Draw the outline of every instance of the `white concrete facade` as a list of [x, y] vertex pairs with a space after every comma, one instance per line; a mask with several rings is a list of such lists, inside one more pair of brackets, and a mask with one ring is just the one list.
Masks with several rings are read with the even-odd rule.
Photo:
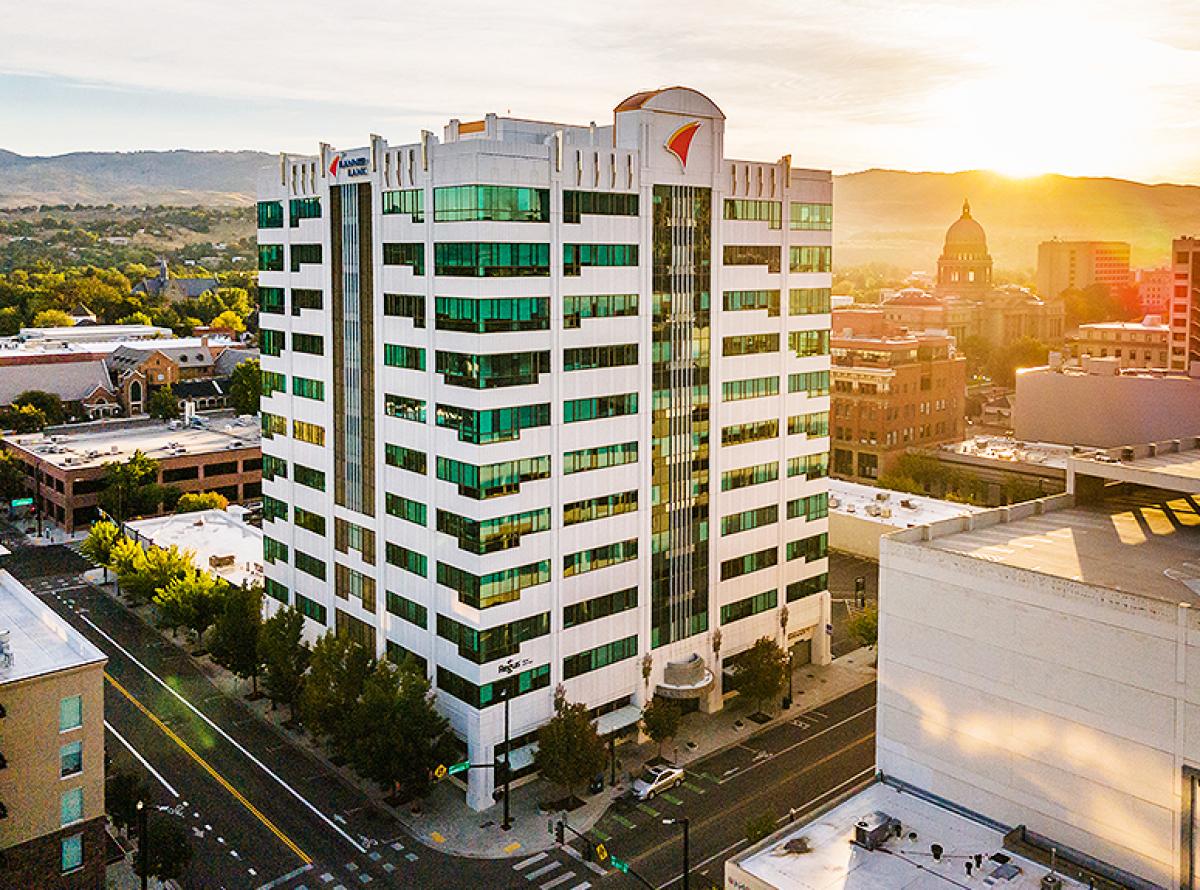
[[[833, 197], [830, 173], [723, 157], [723, 114], [709, 99], [691, 90], [676, 88], [632, 97], [616, 109], [614, 125], [582, 127], [495, 117], [468, 123], [450, 121], [441, 142], [426, 131], [420, 142], [396, 147], [375, 136], [368, 147], [339, 153], [324, 145], [318, 158], [286, 157], [260, 188], [260, 201], [287, 209], [293, 200], [318, 198], [321, 216], [259, 229], [259, 246], [282, 245], [290, 262], [295, 245], [320, 245], [322, 261], [260, 272], [259, 285], [286, 295], [287, 309], [262, 315], [262, 327], [287, 337], [279, 356], [264, 348], [261, 368], [285, 388], [263, 397], [264, 424], [277, 430], [264, 438], [264, 498], [289, 516], [264, 523], [267, 548], [287, 545], [287, 555], [265, 558], [265, 574], [278, 599], [306, 598], [312, 636], [350, 617], [372, 628], [378, 653], [406, 651], [424, 660], [444, 710], [475, 763], [490, 763], [503, 736], [503, 710], [495, 691], [512, 682], [511, 737], [525, 737], [550, 717], [555, 686], [594, 709], [644, 704], [663, 683], [667, 663], [698, 655], [716, 679], [701, 696], [703, 709], [720, 707], [721, 661], [766, 636], [781, 640], [782, 614], [791, 643], [810, 638], [813, 661], [829, 661], [826, 533], [828, 372], [829, 226], [790, 226], [792, 204], [828, 208]], [[334, 337], [348, 350], [355, 331], [334, 329], [332, 189], [369, 183], [372, 270], [373, 401], [360, 412], [373, 420], [373, 499], [360, 512], [335, 501], [335, 391]], [[687, 496], [708, 498], [701, 521], [707, 530], [707, 597], [687, 602], [687, 578], [671, 574], [671, 592], [654, 617], [651, 570], [655, 551], [655, 471], [674, 417], [684, 412], [707, 421], [707, 439], [697, 425], [670, 442], [677, 460], [682, 442], [697, 442]], [[711, 294], [711, 325], [689, 324], [690, 343], [655, 343], [656, 202], [686, 200], [711, 206], [710, 253], [702, 258]], [[548, 214], [525, 220], [445, 219], [442, 188], [479, 185], [545, 191]], [[549, 319], [521, 330], [453, 331], [441, 315], [444, 298], [547, 301]], [[454, 244], [547, 246], [547, 269], [503, 275], [445, 275], [443, 246]], [[471, 372], [482, 375], [480, 358], [533, 350], [548, 363], [518, 382], [469, 387], [438, 368], [442, 352], [471, 356]], [[550, 468], [481, 500], [442, 476], [439, 459], [476, 467], [543, 458]], [[545, 405], [546, 415], [514, 436], [478, 443], [448, 427], [457, 408], [482, 411]], [[518, 594], [485, 604], [440, 578], [446, 566], [478, 577], [527, 566], [542, 567]], [[667, 349], [680, 346], [709, 360], [706, 410], [697, 410], [682, 387], [663, 398], [661, 384], [675, 369]], [[472, 549], [438, 527], [448, 513], [475, 522], [535, 513], [534, 529], [504, 534]], [[475, 632], [547, 622], [496, 657], [480, 657], [438, 631], [450, 621]], [[566, 269], [567, 244], [634, 247], [633, 263]], [[568, 474], [564, 457], [577, 451], [637, 442], [637, 459]], [[565, 319], [564, 307], [574, 296], [635, 295], [632, 313]], [[636, 345], [635, 363], [566, 371], [569, 349]], [[636, 411], [568, 423], [568, 402], [616, 395], [636, 397]], [[564, 608], [635, 587], [636, 605], [587, 621], [566, 622]], [[564, 204], [580, 193], [636, 200], [635, 212], [564, 214]], [[354, 524], [374, 534], [374, 562], [355, 549], [335, 549], [335, 520]], [[776, 272], [765, 265], [724, 265], [725, 246], [765, 246], [782, 257]], [[374, 604], [335, 592], [335, 563], [375, 581]], [[624, 507], [567, 525], [567, 504], [625, 494]], [[764, 483], [722, 491], [724, 471], [773, 464], [775, 477]], [[777, 511], [777, 520], [722, 536], [722, 517], [759, 508]], [[722, 428], [761, 422], [775, 425], [775, 436], [722, 446]], [[586, 572], [573, 555], [627, 541], [625, 558]], [[774, 292], [774, 309], [725, 311], [724, 293]], [[777, 349], [724, 356], [724, 337], [777, 336]], [[774, 377], [764, 396], [725, 401], [722, 382]], [[468, 803], [479, 810], [492, 804], [491, 770], [471, 770]], [[722, 623], [721, 608], [774, 590], [775, 605]], [[770, 550], [761, 569], [722, 581], [722, 562]], [[789, 314], [789, 289], [823, 293], [825, 310]], [[420, 213], [383, 213], [382, 194], [420, 193]], [[384, 365], [387, 345], [422, 351], [418, 369]], [[728, 198], [749, 202], [775, 220], [729, 219], [724, 211]], [[819, 271], [792, 271], [791, 247], [824, 251]], [[423, 473], [387, 463], [389, 444], [423, 456]], [[385, 262], [385, 243], [423, 257], [424, 269]], [[614, 643], [621, 644], [591, 658], [595, 668], [567, 677], [566, 661]], [[416, 522], [388, 513], [389, 494], [420, 504]], [[423, 413], [409, 420], [386, 408], [390, 396], [418, 401]], [[291, 299], [296, 288], [324, 293], [323, 309], [299, 309]], [[296, 507], [328, 519], [324, 536], [294, 522]], [[295, 396], [296, 376], [323, 382], [324, 400]], [[389, 543], [417, 555], [418, 572], [388, 562]], [[325, 447], [295, 438], [296, 420], [325, 430]], [[324, 355], [294, 351], [297, 333], [323, 337]], [[324, 473], [325, 491], [295, 481], [297, 464]], [[294, 566], [297, 550], [324, 563], [324, 580]], [[788, 433], [789, 417], [812, 415], [814, 434]], [[407, 314], [389, 314], [385, 294], [412, 296]], [[809, 557], [790, 558], [789, 543], [820, 538]], [[389, 592], [408, 600], [407, 616], [389, 610]], [[816, 384], [791, 393], [788, 376], [800, 374]], [[656, 639], [655, 621], [688, 631]], [[690, 144], [666, 144], [691, 124]], [[792, 349], [791, 333], [818, 346]], [[810, 469], [789, 476], [796, 459]]]
[[[1097, 509], [1072, 507], [1069, 494], [895, 533], [882, 542], [877, 765], [882, 772], [1010, 826], [1020, 825], [1157, 885], [1195, 887], [1184, 881], [1184, 845], [1196, 843], [1185, 826], [1195, 784], [1187, 770], [1200, 766], [1200, 614], [1200, 539], [1189, 525], [1172, 528], [1171, 507]], [[1187, 504], [1167, 500], [1186, 522]]]

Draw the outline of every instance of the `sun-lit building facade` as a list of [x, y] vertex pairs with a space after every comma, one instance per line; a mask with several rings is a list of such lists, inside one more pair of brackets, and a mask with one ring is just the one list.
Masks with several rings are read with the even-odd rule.
[[[317, 157], [285, 157], [260, 187], [259, 240], [263, 383], [264, 567], [268, 597], [304, 612], [310, 637], [334, 627], [385, 654], [422, 663], [473, 764], [503, 760], [503, 702], [509, 700], [514, 768], [521, 769], [560, 684], [610, 729], [631, 725], [653, 694], [708, 711], [721, 707], [723, 671], [760, 636], [788, 643], [799, 660], [829, 661], [826, 558], [832, 186], [829, 172], [725, 158], [723, 113], [693, 89], [673, 88], [636, 94], [617, 106], [611, 126], [580, 126], [488, 116], [397, 147], [376, 136], [367, 147], [341, 151], [323, 145]], [[467, 800], [476, 809], [492, 804], [492, 770], [471, 770]]]

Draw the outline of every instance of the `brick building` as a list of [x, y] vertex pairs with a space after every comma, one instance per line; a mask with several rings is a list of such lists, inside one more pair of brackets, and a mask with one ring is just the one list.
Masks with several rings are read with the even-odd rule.
[[913, 332], [887, 327], [880, 333], [878, 320], [870, 311], [855, 310], [851, 313], [833, 312], [831, 387], [831, 474], [853, 480], [875, 480], [890, 470], [896, 459], [911, 446], [926, 446], [962, 439], [965, 435], [966, 359], [957, 354], [954, 339], [942, 331]]
[[159, 463], [158, 483], [174, 486], [183, 492], [217, 491], [234, 503], [260, 498], [262, 463], [259, 426], [240, 423], [229, 417], [211, 417], [204, 425], [174, 428], [161, 422], [126, 422], [62, 434], [39, 433], [7, 437], [3, 442], [10, 452], [26, 466], [30, 491], [44, 516], [70, 533], [94, 521], [107, 463], [125, 463], [138, 450]]

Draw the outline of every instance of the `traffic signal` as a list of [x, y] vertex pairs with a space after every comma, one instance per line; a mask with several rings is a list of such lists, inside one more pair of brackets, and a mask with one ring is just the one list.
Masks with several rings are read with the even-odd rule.
[[555, 832], [556, 844], [563, 845], [565, 841], [565, 833], [564, 824], [560, 819], [555, 826]]

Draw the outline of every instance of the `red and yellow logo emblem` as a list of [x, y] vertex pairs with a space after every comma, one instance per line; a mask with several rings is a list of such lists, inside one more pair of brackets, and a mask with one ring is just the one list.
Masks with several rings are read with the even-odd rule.
[[668, 138], [664, 144], [666, 150], [677, 157], [681, 164], [681, 168], [686, 169], [688, 157], [693, 139], [701, 125], [700, 121], [692, 121], [676, 129]]

